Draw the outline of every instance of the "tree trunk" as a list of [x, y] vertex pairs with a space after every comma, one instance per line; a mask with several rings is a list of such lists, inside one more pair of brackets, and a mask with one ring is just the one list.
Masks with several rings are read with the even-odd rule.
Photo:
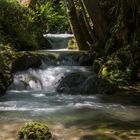
[[136, 4], [138, 8], [138, 12], [140, 13], [140, 0], [135, 0]]
[[94, 28], [99, 40], [104, 41], [102, 42], [106, 41], [107, 35], [108, 33], [107, 30], [108, 32], [106, 22], [101, 11], [102, 11], [101, 7], [100, 6], [99, 0], [82, 0], [85, 6], [90, 17], [93, 24]]
[[77, 42], [78, 46], [80, 50], [87, 50], [88, 48], [88, 46], [85, 39], [79, 23], [78, 17], [76, 11], [75, 7], [74, 2], [73, 0], [66, 0], [67, 5], [67, 9], [70, 22], [70, 25], [73, 33]]
[[83, 15], [85, 22], [86, 25], [90, 35], [94, 43], [95, 38], [94, 35], [93, 30], [89, 22], [90, 22], [88, 18], [85, 10], [86, 10], [83, 4], [82, 0], [79, 0], [80, 6], [81, 6]]
[[83, 15], [81, 11], [79, 11], [78, 16], [80, 22], [80, 26], [83, 33], [85, 39], [88, 45], [91, 46], [92, 43], [93, 45], [93, 43], [92, 39], [88, 30], [88, 26], [87, 28]]

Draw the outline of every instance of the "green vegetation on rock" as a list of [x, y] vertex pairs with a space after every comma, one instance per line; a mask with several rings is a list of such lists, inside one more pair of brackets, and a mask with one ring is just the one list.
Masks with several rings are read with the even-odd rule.
[[68, 49], [77, 50], [79, 49], [75, 39], [72, 39], [68, 41]]
[[21, 140], [32, 140], [30, 139], [35, 140], [50, 140], [50, 139], [52, 136], [47, 126], [39, 122], [30, 122], [28, 123], [27, 123], [19, 130], [17, 136], [18, 134], [18, 139]]
[[12, 80], [12, 74], [11, 70], [12, 66], [12, 62], [13, 62], [15, 58], [14, 51], [10, 48], [12, 47], [6, 46], [5, 46], [2, 44], [0, 44], [0, 95], [3, 95], [5, 92], [8, 86], [11, 84]]

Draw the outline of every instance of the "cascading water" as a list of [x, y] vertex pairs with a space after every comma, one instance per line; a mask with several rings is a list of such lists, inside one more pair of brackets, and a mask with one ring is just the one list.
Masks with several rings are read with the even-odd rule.
[[[40, 112], [47, 114], [56, 113], [63, 111], [79, 109], [85, 108], [94, 109], [115, 111], [118, 110], [117, 113], [124, 111], [125, 111], [125, 107], [121, 105], [117, 104], [105, 104], [101, 102], [99, 96], [95, 95], [95, 96], [67, 95], [59, 95], [56, 91], [55, 89], [60, 79], [69, 73], [76, 72], [89, 73], [91, 74], [89, 68], [82, 66], [75, 65], [77, 64], [74, 60], [73, 61], [71, 56], [69, 59], [67, 59], [64, 64], [63, 62], [66, 58], [64, 56], [63, 59], [59, 59], [59, 64], [55, 63], [54, 62], [50, 63], [42, 57], [42, 65], [37, 69], [29, 69], [25, 71], [19, 72], [17, 72], [14, 76], [14, 80], [10, 87], [5, 96], [0, 98], [1, 103], [0, 104], [0, 110], [3, 111], [9, 111], [6, 113], [11, 113], [11, 111], [17, 111], [21, 113], [18, 113], [19, 119], [21, 119], [23, 114], [27, 117], [28, 115], [29, 119], [31, 114], [32, 115], [36, 118]], [[42, 115], [42, 118], [47, 117]], [[16, 112], [16, 116], [17, 118], [17, 114]], [[24, 114], [28, 114], [27, 116]]]
[[[28, 70], [15, 73], [13, 82], [9, 88], [6, 95], [0, 98], [0, 123], [8, 124], [9, 121], [14, 123], [14, 122], [31, 120], [35, 120], [51, 122], [55, 122], [63, 124], [69, 124], [77, 126], [77, 121], [79, 125], [79, 123], [83, 123], [84, 130], [82, 132], [83, 134], [86, 128], [90, 128], [94, 123], [102, 124], [106, 124], [114, 122], [117, 127], [119, 121], [125, 121], [125, 125], [130, 122], [140, 119], [140, 111], [139, 113], [140, 108], [136, 106], [124, 106], [120, 104], [110, 103], [106, 103], [101, 100], [99, 95], [86, 96], [80, 95], [72, 95], [58, 94], [55, 89], [60, 79], [69, 73], [76, 72], [91, 73], [89, 68], [83, 66], [79, 66], [75, 58], [71, 55], [64, 55], [56, 60], [57, 59], [48, 59], [48, 56], [43, 55], [41, 58], [42, 60], [42, 65], [37, 69], [28, 69]], [[69, 132], [67, 132], [61, 136], [63, 137], [65, 136], [64, 140], [70, 140], [72, 139], [67, 137]], [[0, 127], [0, 139], [3, 135]], [[131, 123], [131, 127], [136, 124]], [[74, 128], [74, 132], [76, 131]], [[59, 53], [59, 51], [56, 52]]]
[[64, 77], [65, 74], [72, 72], [85, 72], [88, 70], [84, 67], [70, 66], [60, 66], [54, 67], [56, 66], [49, 66], [48, 68], [44, 68], [47, 67], [43, 62], [43, 69], [41, 68], [36, 70], [32, 69], [30, 69], [26, 71], [21, 72], [17, 72], [14, 76], [14, 80], [12, 85], [9, 88], [9, 90], [45, 90], [47, 92], [55, 92], [55, 88], [57, 84], [61, 77]]
[[48, 40], [51, 45], [53, 49], [63, 49], [63, 50], [67, 49], [68, 45], [68, 40], [74, 37], [72, 34], [44, 34], [44, 36], [47, 40], [48, 38]]

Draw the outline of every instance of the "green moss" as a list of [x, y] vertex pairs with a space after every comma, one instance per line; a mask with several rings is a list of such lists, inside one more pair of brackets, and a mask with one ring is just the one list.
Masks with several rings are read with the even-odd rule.
[[48, 127], [45, 125], [39, 122], [28, 122], [30, 123], [26, 123], [18, 132], [18, 138], [19, 140], [23, 139], [22, 140], [26, 139], [26, 140], [30, 139], [39, 140], [50, 140], [50, 139], [52, 136], [50, 132], [49, 131]]
[[70, 49], [77, 50], [78, 48], [78, 46], [75, 40], [76, 39], [72, 39], [68, 41], [68, 49]]

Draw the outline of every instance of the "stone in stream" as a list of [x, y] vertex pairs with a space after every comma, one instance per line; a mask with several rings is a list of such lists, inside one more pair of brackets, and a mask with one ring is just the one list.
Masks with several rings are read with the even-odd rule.
[[15, 61], [12, 66], [12, 69], [15, 73], [17, 71], [21, 71], [26, 70], [30, 68], [38, 68], [42, 63], [39, 57], [35, 55], [31, 54], [27, 54], [23, 55], [17, 59]]
[[80, 73], [78, 72], [74, 72], [76, 73], [71, 73], [60, 79], [60, 80], [56, 89], [57, 92], [59, 93], [74, 94], [72, 95], [79, 94], [87, 95], [98, 94], [104, 94], [102, 93], [108, 94], [113, 93], [114, 89], [115, 89], [113, 85], [112, 85], [107, 81], [105, 79], [99, 78], [99, 77], [95, 75], [91, 75], [84, 73], [80, 72]]

